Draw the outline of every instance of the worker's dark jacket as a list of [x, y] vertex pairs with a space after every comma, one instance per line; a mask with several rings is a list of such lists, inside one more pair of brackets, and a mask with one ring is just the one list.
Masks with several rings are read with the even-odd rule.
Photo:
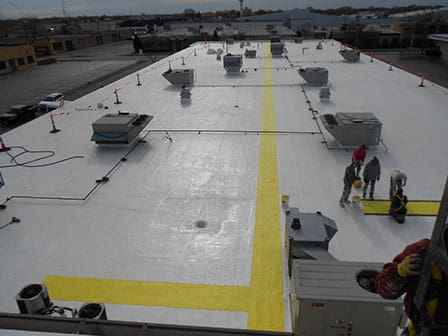
[[406, 205], [408, 202], [407, 197], [404, 195], [400, 196], [396, 194], [392, 199], [390, 207], [390, 213], [392, 216], [397, 215], [406, 215], [407, 211]]
[[344, 176], [344, 185], [346, 186], [350, 186], [354, 183], [356, 178], [355, 167], [354, 167], [351, 165], [346, 168]]

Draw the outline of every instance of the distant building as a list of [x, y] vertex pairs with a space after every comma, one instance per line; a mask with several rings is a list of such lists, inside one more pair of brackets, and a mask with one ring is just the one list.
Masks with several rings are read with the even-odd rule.
[[448, 62], [448, 34], [434, 34], [428, 36], [428, 39], [435, 41], [438, 46], [439, 46], [441, 53], [441, 59]]
[[33, 46], [29, 45], [4, 45], [0, 47], [0, 75], [16, 71], [26, 70], [37, 66], [36, 57]]

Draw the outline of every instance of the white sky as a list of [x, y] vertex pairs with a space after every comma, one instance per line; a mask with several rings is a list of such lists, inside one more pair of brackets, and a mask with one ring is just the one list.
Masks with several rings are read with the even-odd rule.
[[[239, 4], [237, 0], [131, 0], [127, 1], [117, 0], [64, 0], [68, 14], [72, 16], [85, 15], [116, 15], [148, 13], [158, 13], [162, 14], [183, 12], [184, 8], [192, 8], [197, 11], [212, 11], [228, 9], [239, 9]], [[311, 6], [315, 8], [334, 8], [344, 6], [358, 7], [407, 5], [417, 3], [420, 5], [448, 5], [448, 0], [409, 0], [312, 0], [278, 0], [274, 1], [268, 0], [246, 0], [244, 5], [254, 10], [261, 9], [281, 9], [304, 8]], [[62, 0], [2, 0], [0, 3], [0, 18], [16, 18], [24, 16], [31, 17], [39, 17], [62, 16]]]

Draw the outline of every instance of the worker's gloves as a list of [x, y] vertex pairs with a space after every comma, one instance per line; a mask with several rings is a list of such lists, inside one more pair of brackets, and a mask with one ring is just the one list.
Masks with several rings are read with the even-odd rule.
[[421, 254], [417, 253], [414, 253], [404, 258], [404, 260], [397, 266], [397, 270], [398, 274], [402, 277], [417, 276], [420, 272], [423, 265], [423, 258]]

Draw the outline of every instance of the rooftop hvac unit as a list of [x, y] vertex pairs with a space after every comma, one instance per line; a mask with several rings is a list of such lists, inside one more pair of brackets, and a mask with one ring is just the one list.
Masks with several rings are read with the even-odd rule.
[[325, 128], [338, 142], [343, 145], [355, 146], [363, 144], [368, 145], [378, 145], [381, 140], [381, 133], [382, 123], [371, 113], [343, 113], [339, 112], [334, 115], [330, 114], [326, 114], [319, 116]]
[[143, 114], [139, 115], [134, 113], [121, 113], [117, 114], [107, 114], [97, 120], [92, 124], [93, 134], [90, 140], [100, 144], [110, 144], [114, 145], [123, 144], [127, 145], [132, 143], [138, 139], [138, 135], [149, 123], [153, 118], [153, 116]]
[[283, 43], [279, 42], [273, 42], [270, 47], [271, 51], [271, 54], [275, 56], [278, 56], [282, 54], [284, 50], [284, 46]]
[[228, 54], [223, 57], [223, 63], [224, 67], [228, 73], [239, 72], [241, 68], [243, 63], [243, 59], [242, 55], [234, 55]]
[[168, 80], [172, 85], [187, 85], [191, 86], [194, 82], [194, 70], [192, 69], [171, 69], [171, 68], [162, 74], [164, 78]]
[[309, 67], [305, 68], [302, 68], [298, 70], [299, 75], [309, 84], [312, 85], [323, 85], [327, 83], [328, 81], [328, 71], [326, 68], [320, 67]]
[[256, 56], [256, 50], [254, 50], [246, 49], [245, 52], [245, 57], [250, 58], [255, 58]]
[[336, 233], [337, 229], [335, 221], [319, 213], [302, 213], [296, 208], [291, 208], [286, 211], [285, 222], [285, 235], [286, 249], [288, 257], [288, 270], [291, 275], [292, 260], [297, 259], [330, 260], [335, 259], [328, 251], [329, 242]]
[[105, 305], [101, 303], [84, 303], [80, 308], [78, 312], [78, 317], [80, 318], [84, 318], [102, 320], [107, 320], [107, 316], [106, 312]]
[[216, 54], [216, 50], [212, 48], [210, 48], [207, 50], [207, 54], [210, 54], [208, 55], [212, 54]]
[[227, 40], [226, 38], [226, 43], [230, 45], [234, 44], [234, 39], [232, 38], [228, 38]]
[[358, 62], [360, 59], [360, 51], [350, 50], [351, 49], [346, 49], [344, 50], [340, 50], [339, 53], [349, 62]]
[[397, 326], [402, 326], [406, 319], [403, 313], [401, 299], [393, 300], [383, 299], [379, 294], [368, 291], [372, 289], [370, 280], [367, 284], [360, 277], [361, 271], [367, 270], [366, 273], [373, 274], [371, 282], [373, 282], [378, 270], [382, 269], [382, 264], [376, 263], [306, 260], [295, 260], [292, 267], [291, 290], [293, 329], [295, 336], [326, 336], [330, 335], [353, 336], [396, 336]]
[[52, 306], [48, 293], [46, 286], [42, 284], [30, 284], [23, 288], [16, 296], [16, 301], [18, 305], [21, 314], [40, 314], [44, 312]]

